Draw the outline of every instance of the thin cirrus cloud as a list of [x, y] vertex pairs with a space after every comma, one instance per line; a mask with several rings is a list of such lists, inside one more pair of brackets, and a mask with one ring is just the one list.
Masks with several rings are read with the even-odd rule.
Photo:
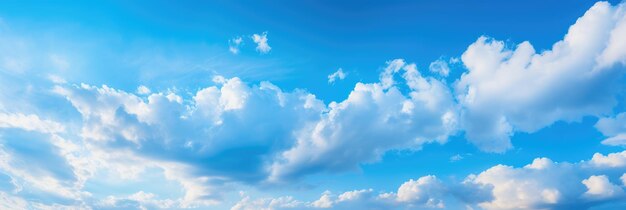
[[[514, 147], [509, 138], [517, 132], [531, 133], [559, 121], [576, 121], [586, 116], [601, 117], [595, 127], [608, 137], [603, 143], [609, 145], [624, 145], [624, 114], [612, 116], [622, 84], [626, 50], [623, 46], [626, 28], [626, 9], [623, 4], [614, 6], [601, 1], [588, 10], [550, 50], [537, 53], [529, 42], [523, 42], [513, 48], [507, 48], [503, 42], [480, 36], [460, 57], [467, 70], [456, 82], [449, 84], [440, 78], [423, 75], [414, 64], [401, 59], [389, 60], [375, 82], [359, 82], [343, 100], [326, 104], [310, 92], [298, 89], [287, 91], [269, 82], [247, 83], [239, 78], [214, 77], [214, 84], [188, 93], [177, 92], [175, 88], [159, 92], [142, 85], [133, 93], [105, 85], [97, 86], [64, 82], [43, 83], [27, 90], [45, 92], [47, 97], [62, 101], [56, 106], [73, 111], [64, 119], [55, 119], [43, 109], [27, 112], [11, 106], [10, 100], [22, 92], [16, 91], [2, 92], [0, 111], [0, 172], [10, 191], [0, 191], [0, 207], [34, 208], [197, 208], [218, 205], [233, 186], [277, 186], [289, 185], [315, 173], [334, 173], [358, 170], [361, 164], [380, 161], [387, 152], [397, 150], [419, 150], [426, 144], [445, 144], [451, 136], [462, 134], [479, 149], [489, 152], [504, 152]], [[486, 209], [584, 209], [610, 202], [624, 202], [626, 152], [617, 152], [606, 155], [596, 154], [591, 159], [577, 163], [555, 162], [546, 158], [538, 158], [524, 167], [497, 165], [473, 175], [468, 175], [460, 182], [430, 175], [406, 181], [393, 192], [377, 192], [370, 188], [339, 193], [324, 192], [318, 200], [300, 201], [291, 196], [255, 199], [245, 194], [231, 209], [385, 209], [452, 208], [456, 205]], [[89, 187], [133, 182], [146, 175], [149, 171], [157, 171], [165, 181], [176, 183], [182, 191], [177, 198], [140, 190], [129, 194], [95, 198]], [[270, 52], [266, 33], [251, 36], [261, 54]], [[444, 77], [450, 72], [440, 62], [430, 69]], [[24, 70], [22, 63], [4, 68], [14, 76]], [[233, 41], [237, 47], [243, 41]], [[343, 76], [336, 74], [333, 81]]]

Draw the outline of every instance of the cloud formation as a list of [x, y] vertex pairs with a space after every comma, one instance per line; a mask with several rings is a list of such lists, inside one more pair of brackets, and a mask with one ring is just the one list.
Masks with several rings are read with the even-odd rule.
[[455, 90], [459, 102], [462, 107], [461, 123], [468, 139], [485, 151], [502, 152], [512, 147], [509, 138], [516, 132], [534, 132], [557, 121], [577, 121], [586, 116], [602, 116], [610, 113], [617, 102], [616, 98], [621, 86], [624, 64], [626, 57], [625, 48], [617, 48], [623, 45], [626, 28], [626, 8], [623, 4], [612, 6], [606, 2], [598, 2], [570, 27], [564, 39], [554, 44], [551, 50], [537, 53], [529, 42], [522, 42], [513, 49], [508, 49], [502, 41], [498, 41], [485, 37], [481, 37], [467, 48], [460, 58], [468, 70], [457, 82]]
[[595, 126], [603, 135], [609, 137], [602, 141], [602, 144], [614, 146], [622, 146], [626, 145], [626, 113], [621, 113], [613, 117], [607, 117], [599, 119], [595, 125]]
[[271, 48], [268, 43], [267, 32], [264, 32], [260, 34], [253, 34], [251, 37], [253, 41], [253, 42], [257, 44], [256, 50], [262, 54], [268, 54], [271, 49]]
[[337, 71], [329, 75], [328, 76], [328, 83], [333, 83], [337, 80], [342, 80], [346, 78], [347, 74], [347, 73], [344, 72], [342, 68], [339, 68]]
[[[595, 126], [608, 138], [602, 142], [608, 145], [625, 145], [624, 114], [608, 117], [617, 104], [626, 58], [626, 10], [624, 4], [616, 6], [601, 2], [596, 4], [570, 28], [566, 36], [549, 50], [537, 53], [528, 41], [511, 48], [493, 38], [481, 37], [467, 48], [460, 58], [467, 70], [453, 85], [435, 77], [424, 76], [415, 65], [402, 59], [390, 60], [382, 70], [377, 82], [358, 82], [345, 99], [327, 104], [305, 90], [286, 91], [269, 82], [250, 84], [238, 78], [213, 77], [214, 85], [189, 91], [171, 89], [159, 92], [143, 86], [129, 92], [104, 85], [72, 84], [57, 76], [41, 87], [23, 85], [28, 78], [14, 81], [1, 76], [0, 111], [0, 187], [0, 205], [29, 208], [62, 207], [142, 208], [201, 207], [218, 203], [229, 185], [263, 185], [288, 184], [315, 173], [357, 170], [361, 164], [379, 161], [386, 152], [397, 150], [418, 150], [428, 143], [446, 143], [450, 137], [463, 132], [469, 141], [485, 151], [503, 152], [512, 147], [509, 138], [517, 132], [534, 132], [558, 121], [574, 122], [586, 116], [602, 117]], [[405, 182], [394, 192], [375, 192], [371, 189], [349, 191], [336, 195], [326, 191], [316, 201], [304, 202], [288, 196], [274, 199], [255, 199], [245, 196], [233, 209], [327, 208], [332, 209], [382, 209], [445, 208], [455, 202], [486, 209], [584, 209], [609, 202], [622, 202], [624, 198], [626, 151], [607, 155], [597, 154], [590, 160], [577, 163], [559, 163], [540, 157], [524, 167], [498, 165], [456, 183], [429, 175]], [[140, 190], [126, 196], [117, 195], [98, 200], [85, 187], [91, 179], [114, 176], [118, 183], [136, 179], [151, 170], [161, 173], [164, 180], [174, 182], [183, 189], [179, 198], [160, 197], [150, 192]], [[68, 119], [56, 120], [20, 111], [16, 104], [36, 105], [30, 98], [17, 96], [37, 91], [53, 95], [36, 99], [65, 99], [54, 107], [38, 108], [36, 113], [61, 109]], [[1, 75], [27, 75], [28, 63], [19, 55], [14, 59], [3, 59]], [[267, 32], [251, 36], [259, 53], [268, 53]], [[443, 77], [450, 73], [446, 62], [436, 63], [428, 68]], [[61, 56], [46, 56], [59, 69], [69, 68]], [[341, 69], [328, 77], [330, 83], [345, 78], [345, 73]], [[231, 41], [236, 48], [243, 41], [240, 37]], [[16, 91], [6, 87], [19, 86], [25, 90]]]
[[549, 209], [553, 210], [566, 209], [587, 209], [609, 203], [626, 203], [625, 182], [619, 180], [626, 176], [626, 151], [606, 155], [596, 154], [589, 160], [576, 163], [559, 163], [546, 158], [537, 158], [531, 163], [519, 168], [503, 165], [497, 165], [477, 174], [470, 174], [461, 182], [445, 181], [431, 175], [424, 176], [415, 180], [411, 179], [401, 184], [396, 192], [375, 192], [371, 189], [348, 191], [335, 196], [329, 191], [324, 192], [318, 200], [312, 201], [300, 201], [290, 196], [277, 198], [266, 198], [254, 200], [247, 196], [238, 202], [231, 210], [242, 209], [396, 209], [454, 209], [465, 208], [470, 209], [477, 208], [491, 210]]

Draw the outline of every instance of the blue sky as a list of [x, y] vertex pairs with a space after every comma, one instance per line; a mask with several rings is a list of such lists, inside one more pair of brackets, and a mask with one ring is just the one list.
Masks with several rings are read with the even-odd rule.
[[5, 1], [0, 8], [0, 207], [4, 209], [382, 209], [617, 209], [626, 207], [626, 120], [623, 85], [626, 66], [626, 5], [617, 1], [602, 2], [584, 1], [484, 1], [469, 3], [465, 1], [217, 1], [213, 2], [117, 1], [79, 3], [72, 1]]

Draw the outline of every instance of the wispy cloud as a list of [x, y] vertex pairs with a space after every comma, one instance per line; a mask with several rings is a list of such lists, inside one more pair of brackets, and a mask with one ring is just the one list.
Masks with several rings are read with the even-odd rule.
[[337, 71], [329, 75], [328, 76], [328, 83], [333, 83], [337, 80], [342, 80], [346, 78], [347, 74], [347, 73], [344, 72], [342, 68], [339, 68]]
[[239, 49], [240, 47], [243, 43], [243, 38], [241, 37], [237, 37], [230, 40], [229, 41], [229, 51], [233, 54], [239, 54], [240, 49]]

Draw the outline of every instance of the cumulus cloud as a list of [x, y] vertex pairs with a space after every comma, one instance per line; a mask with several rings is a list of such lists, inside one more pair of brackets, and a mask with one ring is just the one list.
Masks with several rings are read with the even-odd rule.
[[333, 83], [337, 80], [342, 80], [346, 78], [347, 74], [347, 73], [344, 72], [342, 68], [339, 68], [337, 71], [329, 75], [328, 76], [328, 83]]
[[[344, 101], [338, 103], [334, 102], [329, 104], [328, 111], [324, 113], [319, 121], [311, 123], [297, 133], [297, 141], [294, 147], [282, 153], [282, 158], [273, 164], [270, 180], [278, 180], [298, 177], [304, 174], [319, 171], [341, 171], [355, 169], [361, 163], [377, 161], [383, 153], [392, 149], [419, 149], [422, 144], [432, 142], [445, 143], [448, 136], [456, 132], [456, 111], [450, 91], [441, 81], [431, 78], [422, 77], [414, 64], [407, 64], [402, 59], [392, 60], [381, 75], [380, 83], [357, 83], [354, 89]], [[409, 93], [405, 95], [396, 87], [393, 77], [400, 73], [406, 83]]]
[[147, 87], [143, 85], [142, 85], [138, 87], [136, 92], [138, 93], [136, 94], [143, 95], [147, 95], [151, 93], [151, 90]]
[[624, 192], [623, 188], [612, 183], [611, 183], [606, 175], [593, 175], [586, 179], [582, 180], [582, 183], [587, 187], [587, 191], [584, 194], [584, 196], [594, 199], [605, 199], [610, 198], [619, 197], [623, 196]]
[[570, 27], [564, 39], [554, 44], [551, 50], [537, 53], [529, 42], [522, 42], [513, 49], [509, 49], [503, 42], [481, 36], [476, 42], [470, 45], [460, 58], [468, 70], [456, 83], [457, 98], [463, 108], [461, 123], [468, 139], [485, 151], [502, 152], [512, 147], [509, 138], [514, 132], [534, 132], [557, 121], [578, 121], [584, 116], [601, 116], [610, 113], [617, 103], [616, 98], [619, 88], [624, 66], [619, 64], [623, 64], [626, 60], [624, 48], [618, 48], [624, 41], [626, 9], [623, 4], [612, 6], [606, 2], [598, 2]]
[[401, 184], [396, 192], [376, 192], [372, 189], [354, 190], [335, 195], [328, 191], [324, 192], [318, 200], [312, 201], [299, 201], [289, 196], [290, 206], [268, 205], [272, 203], [282, 203], [270, 198], [259, 199], [255, 201], [246, 196], [236, 206], [244, 205], [251, 209], [431, 209], [457, 209], [464, 207], [471, 209], [501, 210], [546, 209], [558, 210], [563, 209], [587, 209], [609, 203], [626, 202], [625, 186], [611, 180], [623, 180], [625, 176], [623, 172], [626, 168], [626, 151], [606, 155], [595, 154], [591, 160], [583, 161], [576, 163], [559, 163], [546, 158], [537, 158], [531, 163], [519, 168], [503, 165], [497, 165], [477, 174], [470, 174], [461, 182], [445, 181], [431, 175], [424, 176], [415, 180], [411, 179]]
[[622, 145], [626, 145], [626, 113], [621, 113], [613, 117], [607, 117], [599, 119], [595, 125], [596, 129], [598, 129], [603, 135], [609, 137], [602, 141], [602, 144], [614, 146]]
[[252, 38], [253, 42], [257, 44], [256, 50], [262, 54], [270, 53], [268, 52], [272, 49], [271, 48], [267, 42], [268, 40], [267, 36], [267, 32], [264, 32], [260, 34], [253, 34], [251, 38]]
[[[153, 93], [145, 99], [130, 93], [104, 86], [100, 87], [81, 85], [55, 86], [54, 91], [68, 100], [83, 117], [81, 136], [91, 143], [99, 145], [105, 148], [129, 150], [141, 157], [190, 165], [193, 174], [222, 177], [226, 180], [234, 180], [248, 182], [256, 182], [262, 180], [268, 173], [265, 166], [270, 164], [274, 155], [291, 147], [294, 141], [293, 131], [300, 129], [305, 123], [317, 120], [324, 107], [323, 103], [310, 94], [299, 90], [287, 93], [270, 83], [264, 82], [259, 85], [249, 86], [237, 78], [225, 79], [222, 85], [199, 89], [192, 98], [183, 99], [175, 93]], [[248, 155], [242, 156], [242, 151]]]
[[397, 195], [397, 200], [401, 202], [414, 203], [419, 203], [424, 204], [428, 207], [444, 208], [445, 206], [442, 200], [441, 201], [442, 194], [445, 190], [444, 184], [434, 176], [431, 175], [422, 177], [416, 180], [410, 180], [401, 185], [398, 190]]

